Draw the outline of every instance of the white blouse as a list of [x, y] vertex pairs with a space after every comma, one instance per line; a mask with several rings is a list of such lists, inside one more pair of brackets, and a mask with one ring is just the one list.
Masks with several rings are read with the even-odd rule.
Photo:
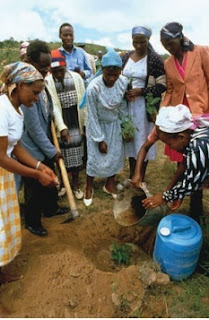
[[14, 147], [20, 139], [22, 135], [23, 131], [23, 121], [24, 119], [23, 114], [20, 108], [19, 109], [20, 114], [15, 110], [6, 94], [0, 96], [0, 137], [8, 137], [8, 141], [7, 154], [10, 157]]

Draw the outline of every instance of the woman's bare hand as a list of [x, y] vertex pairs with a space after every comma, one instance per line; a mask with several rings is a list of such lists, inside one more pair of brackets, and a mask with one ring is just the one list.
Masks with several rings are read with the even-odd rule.
[[145, 199], [142, 202], [142, 203], [146, 210], [147, 209], [152, 209], [160, 205], [165, 204], [165, 200], [163, 198], [162, 194], [157, 194], [153, 196]]
[[108, 148], [106, 142], [104, 141], [100, 142], [99, 143], [99, 151], [102, 153], [107, 153], [108, 152]]

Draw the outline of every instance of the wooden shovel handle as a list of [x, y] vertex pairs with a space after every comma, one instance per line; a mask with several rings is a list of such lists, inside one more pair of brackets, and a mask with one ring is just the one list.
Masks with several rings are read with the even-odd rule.
[[[68, 177], [67, 171], [63, 160], [61, 157], [58, 161], [61, 173], [62, 178], [66, 192], [69, 204], [72, 211], [77, 210], [76, 207], [76, 206], [73, 193], [69, 182]], [[56, 148], [59, 152], [61, 152], [60, 148], [56, 134], [55, 127], [53, 121], [51, 123], [51, 130], [54, 144]]]

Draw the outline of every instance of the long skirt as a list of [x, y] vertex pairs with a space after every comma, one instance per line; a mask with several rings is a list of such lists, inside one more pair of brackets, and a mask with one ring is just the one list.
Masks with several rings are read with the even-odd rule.
[[62, 109], [64, 122], [68, 127], [68, 129], [70, 137], [70, 142], [68, 145], [64, 143], [60, 140], [59, 142], [61, 150], [62, 156], [63, 156], [65, 165], [68, 172], [80, 167], [83, 163], [84, 148], [83, 144], [83, 140], [81, 134], [80, 134], [78, 118], [77, 106], [75, 105], [76, 106], [71, 106], [68, 108], [64, 108]]
[[19, 209], [18, 201], [15, 187], [14, 174], [9, 172], [6, 170], [0, 167], [0, 267], [6, 265], [14, 259], [20, 250], [21, 246], [21, 225]]

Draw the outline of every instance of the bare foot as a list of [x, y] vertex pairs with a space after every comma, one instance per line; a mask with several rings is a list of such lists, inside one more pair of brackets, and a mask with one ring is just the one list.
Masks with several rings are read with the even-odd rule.
[[24, 277], [22, 275], [10, 274], [5, 273], [1, 272], [0, 273], [0, 285], [2, 285], [2, 284], [18, 280], [22, 278]]
[[112, 184], [108, 185], [105, 185], [106, 190], [110, 193], [116, 193], [116, 191], [114, 185], [110, 185]]
[[85, 195], [85, 199], [89, 199], [92, 198], [93, 193], [93, 189], [86, 189]]

